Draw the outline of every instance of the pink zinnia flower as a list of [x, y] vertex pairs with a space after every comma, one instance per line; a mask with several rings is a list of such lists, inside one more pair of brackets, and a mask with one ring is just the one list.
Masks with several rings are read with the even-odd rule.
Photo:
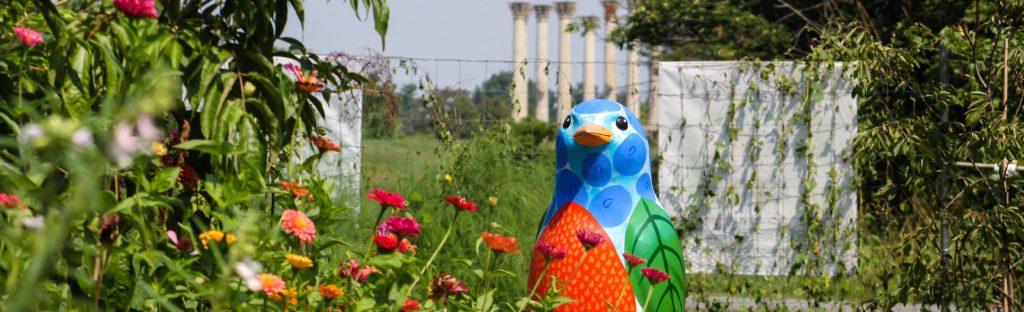
[[657, 284], [665, 281], [669, 279], [669, 274], [660, 270], [656, 268], [646, 267], [648, 268], [642, 268], [641, 271], [642, 275], [647, 278], [652, 285], [656, 285]]
[[563, 259], [566, 255], [566, 250], [557, 247], [550, 243], [546, 242], [541, 242], [536, 245], [535, 250], [540, 253], [548, 260], [558, 260]]
[[26, 46], [33, 47], [45, 41], [41, 34], [31, 29], [18, 26], [14, 26], [14, 32], [20, 41]]
[[477, 211], [477, 207], [474, 203], [463, 198], [458, 196], [450, 196], [446, 195], [444, 198], [446, 202], [460, 210], [465, 211]]
[[184, 235], [179, 238], [178, 234], [172, 230], [168, 230], [166, 233], [168, 238], [176, 248], [180, 251], [184, 252], [188, 252], [193, 249], [193, 245], [188, 236], [184, 236]]
[[396, 193], [391, 193], [383, 190], [377, 189], [371, 190], [371, 194], [367, 195], [367, 198], [377, 201], [381, 206], [388, 207], [394, 207], [403, 210], [407, 208], [406, 204], [406, 200], [400, 195]]
[[158, 13], [155, 7], [155, 0], [113, 0], [114, 6], [120, 11], [131, 17], [142, 18], [158, 18]]
[[19, 205], [20, 201], [20, 199], [17, 195], [2, 193], [0, 193], [0, 205], [2, 205], [8, 208], [13, 208]]
[[627, 253], [623, 253], [623, 256], [630, 267], [630, 268], [638, 266], [646, 262], [646, 260], [642, 259], [641, 258], [631, 254]]
[[604, 237], [599, 233], [591, 231], [581, 229], [576, 231], [577, 238], [584, 246], [585, 250], [589, 250], [600, 245], [604, 242]]
[[428, 297], [433, 300], [441, 299], [442, 303], [443, 304], [447, 305], [449, 296], [456, 296], [460, 294], [468, 294], [471, 290], [466, 286], [464, 281], [460, 280], [445, 272], [441, 272], [439, 276], [436, 277], [428, 288], [431, 293], [432, 294]]
[[355, 260], [348, 260], [348, 261], [339, 265], [339, 271], [338, 275], [343, 278], [348, 278], [353, 276], [357, 276], [359, 272], [359, 263]]
[[297, 210], [289, 209], [282, 214], [281, 223], [282, 228], [287, 232], [297, 236], [302, 243], [311, 243], [316, 235], [315, 225], [305, 214]]
[[285, 282], [279, 277], [275, 275], [271, 274], [263, 273], [265, 274], [259, 274], [258, 278], [260, 282], [262, 291], [268, 295], [273, 295], [282, 291], [285, 287]]
[[383, 225], [386, 229], [403, 236], [417, 237], [420, 232], [420, 226], [414, 218], [408, 217], [391, 216]]

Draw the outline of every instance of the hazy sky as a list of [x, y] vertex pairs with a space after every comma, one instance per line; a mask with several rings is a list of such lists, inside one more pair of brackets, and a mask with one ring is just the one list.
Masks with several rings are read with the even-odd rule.
[[[383, 48], [370, 19], [359, 21], [347, 1], [335, 1], [314, 0], [305, 2], [305, 29], [300, 28], [296, 20], [290, 21], [285, 34], [303, 40], [311, 51], [324, 54], [335, 51], [342, 51], [352, 54], [365, 54], [367, 49], [382, 51], [383, 55], [432, 59], [489, 60], [494, 62], [417, 61], [419, 65], [433, 76], [440, 86], [453, 86], [474, 87], [487, 77], [499, 71], [512, 69], [509, 62], [512, 58], [513, 19], [508, 1], [486, 0], [388, 0], [391, 11], [390, 25]], [[557, 14], [553, 8], [549, 20], [549, 54], [551, 59], [558, 60]], [[604, 17], [600, 0], [577, 1], [576, 16], [592, 15]], [[528, 22], [528, 58], [535, 58], [536, 48], [536, 16], [531, 12]], [[583, 61], [583, 41], [580, 33], [573, 33], [573, 54], [576, 61]], [[598, 31], [597, 60], [603, 61], [603, 29]], [[596, 66], [597, 85], [602, 89], [604, 73], [602, 64]], [[618, 66], [618, 85], [624, 85], [626, 81], [625, 66]], [[582, 65], [576, 64], [573, 70], [575, 82], [581, 81]], [[619, 62], [625, 62], [625, 51], [618, 51]], [[555, 89], [554, 71], [552, 67], [550, 86]], [[535, 78], [534, 66], [529, 66], [529, 78]], [[399, 81], [407, 82], [413, 80], [408, 77], [397, 77]], [[643, 70], [640, 81], [646, 81], [646, 70]], [[551, 4], [551, 2], [533, 1], [534, 4]], [[624, 8], [620, 8], [620, 16], [625, 14]]]

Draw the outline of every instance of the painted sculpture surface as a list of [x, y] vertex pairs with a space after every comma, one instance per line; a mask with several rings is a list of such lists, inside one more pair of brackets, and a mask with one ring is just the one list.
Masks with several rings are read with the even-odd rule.
[[[589, 100], [575, 106], [559, 126], [556, 142], [556, 175], [553, 201], [541, 221], [537, 242], [547, 242], [567, 251], [567, 257], [550, 263], [544, 276], [553, 276], [559, 281], [560, 295], [572, 298], [576, 301], [559, 307], [558, 311], [610, 311], [642, 311], [651, 285], [640, 272], [643, 267], [656, 268], [669, 274], [669, 280], [655, 285], [647, 307], [647, 311], [684, 311], [686, 277], [680, 243], [671, 221], [659, 202], [652, 186], [648, 140], [638, 118], [620, 104], [607, 100]], [[575, 233], [581, 229], [597, 232], [604, 236], [606, 242], [588, 251], [583, 264], [573, 273], [585, 252]], [[528, 285], [537, 283], [545, 263], [544, 256], [534, 251]], [[629, 270], [622, 253], [634, 254], [647, 262]], [[551, 286], [551, 277], [540, 279], [537, 293], [543, 295]]]

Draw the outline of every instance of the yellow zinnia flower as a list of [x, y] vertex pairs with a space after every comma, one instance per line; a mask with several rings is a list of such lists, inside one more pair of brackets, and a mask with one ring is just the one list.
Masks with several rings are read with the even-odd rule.
[[293, 268], [298, 269], [304, 269], [312, 267], [313, 263], [311, 259], [305, 256], [294, 254], [288, 254], [285, 256], [287, 261]]
[[157, 141], [153, 141], [151, 145], [151, 150], [154, 155], [159, 156], [164, 156], [166, 155], [168, 151], [166, 147], [163, 143]]
[[444, 178], [446, 182], [451, 183], [453, 182], [453, 177], [451, 175], [447, 174], [445, 174]]

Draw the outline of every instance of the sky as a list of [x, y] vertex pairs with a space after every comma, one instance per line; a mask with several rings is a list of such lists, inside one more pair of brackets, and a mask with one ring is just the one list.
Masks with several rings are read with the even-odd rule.
[[[295, 18], [290, 20], [284, 35], [301, 39], [310, 51], [322, 54], [338, 51], [362, 55], [369, 49], [381, 52], [385, 55], [427, 59], [461, 59], [463, 62], [423, 60], [416, 63], [431, 75], [440, 87], [456, 87], [473, 88], [489, 76], [500, 71], [512, 70], [513, 20], [508, 1], [488, 0], [388, 0], [391, 12], [389, 27], [383, 47], [371, 19], [361, 12], [363, 20], [358, 19], [347, 1], [312, 0], [305, 2], [305, 28], [301, 27]], [[558, 60], [557, 14], [553, 8], [549, 17], [549, 57]], [[594, 15], [604, 17], [600, 0], [583, 0], [576, 3], [576, 16]], [[531, 12], [528, 21], [528, 58], [535, 58], [536, 48], [536, 16]], [[583, 38], [578, 32], [572, 35], [574, 60], [583, 61]], [[597, 60], [604, 61], [603, 29], [597, 31]], [[596, 84], [600, 90], [604, 80], [603, 65], [596, 64]], [[624, 65], [617, 70], [619, 86], [626, 83], [626, 70]], [[574, 83], [582, 79], [582, 64], [573, 67]], [[414, 77], [395, 77], [399, 83], [415, 81]], [[620, 50], [617, 55], [621, 62], [625, 63], [626, 51]], [[535, 66], [529, 66], [528, 78], [535, 78]], [[549, 86], [555, 88], [554, 72], [552, 68]], [[646, 81], [646, 69], [642, 69], [640, 81]], [[552, 2], [533, 1], [532, 4], [551, 4]], [[625, 15], [625, 9], [620, 7], [620, 15]]]

